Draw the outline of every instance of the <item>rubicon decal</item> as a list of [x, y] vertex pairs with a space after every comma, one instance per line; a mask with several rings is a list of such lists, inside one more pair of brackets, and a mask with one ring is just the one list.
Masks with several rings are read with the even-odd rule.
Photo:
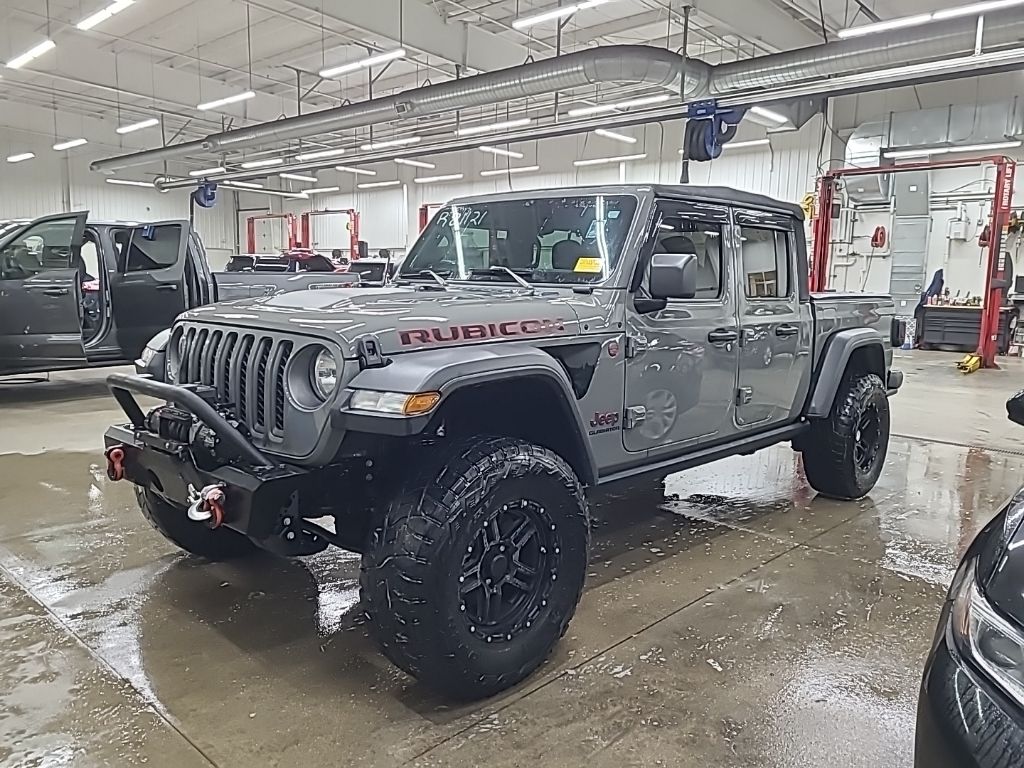
[[529, 319], [509, 321], [500, 323], [472, 324], [421, 329], [399, 330], [400, 343], [405, 346], [416, 345], [442, 344], [460, 341], [551, 335], [564, 331], [564, 322], [560, 319]]
[[589, 429], [588, 434], [592, 436], [609, 432], [617, 431], [620, 427], [620, 414], [616, 412], [595, 412], [589, 423]]

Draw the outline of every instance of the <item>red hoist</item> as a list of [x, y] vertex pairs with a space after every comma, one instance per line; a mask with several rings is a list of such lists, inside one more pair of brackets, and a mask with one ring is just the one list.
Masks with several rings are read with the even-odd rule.
[[[979, 239], [979, 244], [987, 253], [980, 334], [977, 351], [957, 364], [961, 371], [970, 372], [979, 368], [997, 368], [996, 357], [1001, 305], [1009, 285], [1010, 266], [1002, 255], [1003, 235], [1011, 222], [1016, 161], [1004, 156], [987, 156], [973, 159], [916, 163], [865, 168], [845, 168], [828, 171], [818, 181], [817, 212], [812, 224], [813, 248], [809, 282], [811, 291], [825, 291], [828, 287], [829, 263], [832, 242], [831, 235], [833, 222], [839, 218], [840, 206], [836, 199], [841, 181], [849, 177], [993, 165], [997, 170], [991, 222]], [[877, 229], [871, 239], [874, 248], [876, 239], [885, 237]]]

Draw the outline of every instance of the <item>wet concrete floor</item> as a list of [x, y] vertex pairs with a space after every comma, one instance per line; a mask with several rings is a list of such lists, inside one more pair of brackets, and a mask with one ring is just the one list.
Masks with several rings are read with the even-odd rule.
[[369, 642], [358, 608], [357, 558], [334, 550], [303, 561], [263, 559], [245, 564], [208, 564], [182, 556], [150, 529], [136, 509], [129, 486], [108, 483], [98, 460], [99, 435], [118, 415], [93, 372], [61, 376], [46, 384], [0, 386], [0, 766], [62, 766], [501, 766], [910, 766], [918, 678], [947, 582], [968, 540], [1024, 481], [1024, 457], [1002, 404], [1024, 379], [1021, 361], [965, 378], [951, 370], [955, 356], [916, 353], [899, 360], [909, 379], [894, 405], [894, 436], [883, 478], [868, 499], [849, 504], [817, 498], [802, 478], [796, 456], [785, 445], [665, 478], [612, 488], [593, 497], [594, 545], [587, 589], [576, 617], [549, 662], [519, 688], [481, 704], [456, 706], [438, 699], [388, 664]]

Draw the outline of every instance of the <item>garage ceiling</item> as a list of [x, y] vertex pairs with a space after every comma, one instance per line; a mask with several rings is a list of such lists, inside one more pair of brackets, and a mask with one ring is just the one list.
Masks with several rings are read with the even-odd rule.
[[[50, 38], [57, 47], [16, 70], [3, 68], [0, 89], [9, 105], [22, 104], [22, 110], [6, 109], [2, 121], [7, 129], [56, 137], [87, 136], [92, 144], [127, 148], [160, 146], [160, 126], [118, 137], [112, 127], [162, 115], [165, 138], [195, 138], [219, 129], [296, 114], [300, 92], [304, 112], [368, 98], [367, 70], [323, 80], [318, 71], [403, 46], [407, 57], [392, 62], [374, 84], [374, 96], [467, 74], [503, 68], [556, 53], [556, 26], [553, 21], [516, 30], [514, 20], [560, 6], [558, 0], [168, 0], [121, 0], [119, 12], [85, 32], [76, 27], [83, 19], [110, 5], [110, 0], [3, 0], [0, 11], [5, 34], [0, 35], [0, 53], [6, 62]], [[805, 0], [694, 0], [689, 53], [712, 63], [813, 44], [822, 40], [818, 2]], [[683, 0], [609, 0], [577, 13], [564, 26], [561, 49], [566, 52], [601, 44], [642, 43], [678, 49], [682, 43]], [[823, 0], [824, 22], [830, 34], [844, 26], [869, 20], [855, 0]], [[925, 0], [862, 0], [882, 19], [954, 4]], [[254, 99], [200, 112], [195, 105], [248, 90], [256, 92]]]

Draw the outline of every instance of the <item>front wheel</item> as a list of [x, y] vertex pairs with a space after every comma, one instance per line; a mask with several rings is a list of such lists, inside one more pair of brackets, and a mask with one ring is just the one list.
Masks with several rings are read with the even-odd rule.
[[882, 471], [887, 451], [890, 428], [890, 414], [887, 393], [880, 377], [874, 374], [847, 374], [843, 379], [828, 418], [816, 421], [801, 445], [805, 472], [809, 483], [817, 491], [826, 496], [839, 499], [857, 499], [867, 494], [875, 485]]
[[543, 662], [565, 631], [580, 598], [586, 571], [589, 540], [588, 508], [582, 487], [569, 465], [553, 452], [521, 440], [505, 438], [476, 438], [454, 444], [440, 470], [422, 472], [388, 507], [375, 529], [361, 568], [362, 597], [382, 652], [395, 664], [424, 683], [455, 699], [477, 699], [495, 694], [521, 681]]

